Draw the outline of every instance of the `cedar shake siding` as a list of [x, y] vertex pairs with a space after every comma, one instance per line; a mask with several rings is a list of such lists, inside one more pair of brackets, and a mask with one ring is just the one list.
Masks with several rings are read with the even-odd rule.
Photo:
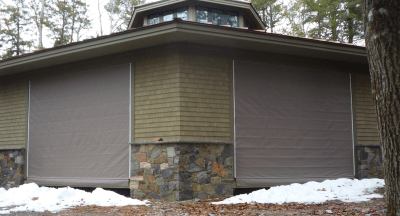
[[229, 61], [220, 58], [208, 57], [193, 55], [186, 55], [179, 52], [167, 55], [163, 54], [148, 56], [135, 63], [134, 74], [134, 137], [135, 142], [149, 141], [156, 137], [160, 137], [164, 140], [193, 140], [226, 141], [230, 140], [230, 117], [229, 102], [230, 94], [229, 89], [231, 81], [229, 77], [230, 68]]
[[355, 95], [354, 102], [355, 113], [354, 118], [356, 126], [356, 130], [355, 132], [357, 143], [355, 144], [380, 144], [379, 133], [377, 127], [377, 122], [374, 104], [371, 91], [371, 82], [369, 78], [369, 74], [354, 74], [355, 84], [355, 88], [353, 88], [354, 94]]
[[179, 59], [177, 54], [168, 55], [163, 54], [146, 58], [140, 61], [135, 62], [134, 77], [134, 138], [135, 142], [148, 141], [155, 137], [160, 137], [166, 140], [179, 140], [180, 130], [180, 117], [179, 84]]
[[17, 79], [3, 78], [0, 81], [0, 148], [22, 148], [26, 146], [27, 126], [27, 111], [28, 85], [29, 87], [28, 81], [21, 81]]
[[230, 141], [230, 93], [229, 89], [231, 81], [229, 75], [232, 62], [219, 57], [210, 57], [206, 56], [181, 54], [180, 69], [180, 82], [181, 122], [181, 140], [189, 140]]

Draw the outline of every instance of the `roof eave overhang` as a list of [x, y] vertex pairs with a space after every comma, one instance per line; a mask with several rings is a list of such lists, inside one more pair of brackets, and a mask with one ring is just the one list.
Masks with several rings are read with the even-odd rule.
[[249, 50], [302, 56], [316, 58], [362, 63], [367, 63], [367, 60], [365, 48], [354, 46], [331, 43], [287, 36], [282, 36], [232, 28], [201, 24], [192, 22], [174, 21], [136, 29], [98, 39], [94, 39], [51, 49], [6, 60], [0, 62], [0, 76], [32, 70], [87, 59], [133, 50], [165, 44], [173, 42], [186, 42]]

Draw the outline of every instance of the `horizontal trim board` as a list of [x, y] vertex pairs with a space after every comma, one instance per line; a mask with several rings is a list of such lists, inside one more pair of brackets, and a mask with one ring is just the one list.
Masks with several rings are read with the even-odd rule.
[[158, 141], [140, 142], [133, 142], [128, 144], [135, 145], [140, 144], [138, 145], [145, 144], [232, 144], [233, 146], [233, 141], [212, 141], [194, 140], [171, 140], [167, 141]]
[[24, 147], [13, 147], [7, 148], [9, 147], [6, 148], [0, 147], [0, 151], [16, 150], [27, 149]]

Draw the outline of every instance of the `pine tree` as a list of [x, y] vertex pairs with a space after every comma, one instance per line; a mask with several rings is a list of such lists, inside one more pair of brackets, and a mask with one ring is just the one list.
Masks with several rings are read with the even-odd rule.
[[326, 3], [326, 11], [328, 22], [327, 21], [328, 26], [327, 39], [334, 41], [337, 41], [339, 37], [339, 31], [340, 33], [339, 27], [341, 20], [342, 14], [341, 16], [342, 10], [340, 10], [341, 2], [342, 1], [334, 0], [326, 0], [325, 5]]
[[304, 0], [304, 2], [306, 6], [305, 12], [307, 13], [307, 17], [305, 20], [306, 23], [311, 23], [315, 25], [315, 27], [311, 29], [310, 29], [308, 33], [311, 37], [320, 39], [328, 37], [327, 36], [327, 29], [328, 25], [327, 20], [327, 14], [325, 0]]
[[33, 14], [32, 18], [37, 28], [38, 32], [38, 41], [37, 48], [39, 49], [43, 49], [43, 27], [45, 23], [45, 16], [48, 16], [48, 14], [45, 15], [45, 11], [47, 11], [48, 6], [45, 2], [45, 0], [31, 0], [29, 8], [33, 13]]
[[362, 17], [362, 13], [361, 0], [347, 0], [344, 5], [345, 7], [346, 13], [345, 13], [343, 26], [344, 30], [343, 35], [347, 40], [348, 43], [353, 43], [355, 38], [356, 39], [363, 39], [364, 37], [364, 33]]
[[311, 37], [336, 41], [347, 42], [353, 43], [354, 37], [359, 38], [363, 38], [363, 34], [361, 16], [361, 7], [360, 0], [299, 0], [303, 1], [306, 6], [306, 11], [307, 17], [304, 21], [314, 26], [308, 33]]
[[51, 30], [51, 35], [49, 36], [53, 36], [54, 42], [54, 46], [62, 45], [66, 44], [70, 41], [72, 36], [68, 30], [68, 28], [71, 24], [72, 13], [71, 6], [67, 0], [55, 0], [51, 6], [50, 5], [50, 10], [51, 16], [47, 17], [47, 21], [46, 23], [47, 27]]
[[120, 6], [120, 1], [116, 0], [110, 0], [104, 7], [105, 9], [108, 13], [108, 15], [110, 23], [110, 33], [112, 33], [117, 30], [118, 23], [117, 25], [116, 20], [117, 19], [119, 18], [121, 13]]
[[287, 20], [288, 24], [286, 27], [282, 29], [284, 34], [294, 35], [302, 37], [306, 37], [307, 35], [307, 31], [305, 23], [306, 15], [306, 8], [304, 2], [305, 1], [291, 0], [287, 5], [283, 6], [283, 12], [282, 14], [283, 18]]
[[89, 29], [91, 25], [87, 12], [87, 4], [80, 0], [55, 0], [50, 8], [51, 13], [51, 17], [48, 18], [46, 22], [47, 27], [51, 30], [51, 35], [54, 40], [54, 46], [67, 44], [69, 42], [73, 42], [75, 37], [77, 41], [81, 37], [80, 33], [82, 29]]
[[132, 14], [136, 5], [144, 4], [146, 0], [110, 0], [104, 8], [108, 13], [109, 18], [110, 22], [110, 33], [125, 30], [129, 24]]
[[91, 22], [88, 17], [87, 12], [88, 5], [85, 3], [79, 0], [71, 0], [71, 17], [70, 36], [71, 34], [70, 42], [73, 42], [74, 34], [75, 34], [76, 41], [80, 41], [79, 40], [81, 36], [80, 34], [81, 30], [88, 29], [91, 27]]
[[14, 0], [12, 5], [2, 5], [0, 11], [1, 16], [0, 25], [0, 39], [1, 45], [7, 47], [5, 48], [6, 52], [2, 56], [2, 58], [7, 58], [15, 55], [19, 55], [25, 53], [27, 48], [30, 48], [32, 44], [32, 41], [27, 39], [25, 40], [23, 36], [25, 31], [29, 32], [28, 26], [30, 22], [29, 12], [26, 5], [24, 0]]
[[276, 0], [252, 0], [251, 2], [259, 13], [263, 21], [269, 29], [271, 33], [274, 32], [274, 28], [278, 22], [282, 19], [282, 3], [281, 3]]

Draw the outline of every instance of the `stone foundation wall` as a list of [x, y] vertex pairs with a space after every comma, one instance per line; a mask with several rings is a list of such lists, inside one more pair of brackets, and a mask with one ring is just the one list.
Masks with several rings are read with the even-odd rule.
[[382, 154], [380, 145], [370, 144], [358, 144], [357, 146], [358, 172], [358, 178], [360, 179], [371, 178], [379, 178], [383, 179], [384, 177], [384, 173], [382, 159]]
[[131, 197], [136, 198], [151, 198], [172, 201], [178, 201], [195, 199], [218, 198], [233, 196], [234, 174], [234, 167], [233, 144], [224, 142], [211, 142], [205, 143], [190, 141], [184, 142], [180, 141], [172, 142], [168, 141], [164, 142], [141, 143], [133, 143], [131, 147], [131, 177], [130, 181]]
[[13, 187], [17, 187], [24, 183], [24, 176], [25, 154], [25, 149], [0, 149], [0, 188], [8, 189]]

